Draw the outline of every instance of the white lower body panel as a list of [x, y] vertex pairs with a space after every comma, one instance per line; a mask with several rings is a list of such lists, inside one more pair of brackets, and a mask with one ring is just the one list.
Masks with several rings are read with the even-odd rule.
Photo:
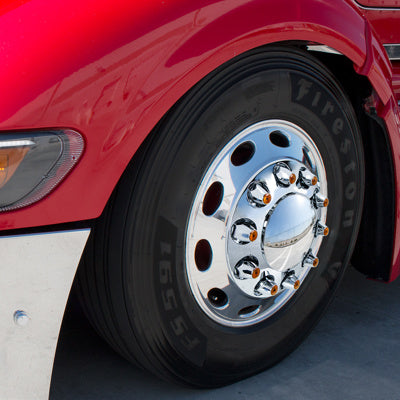
[[4, 400], [8, 399], [17, 400], [48, 399], [53, 365], [59, 332], [70, 290], [90, 229], [5, 237], [0, 237], [0, 399]]

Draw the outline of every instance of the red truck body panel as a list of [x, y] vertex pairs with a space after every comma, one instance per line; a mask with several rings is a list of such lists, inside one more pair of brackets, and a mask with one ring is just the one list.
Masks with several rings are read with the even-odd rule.
[[[259, 46], [293, 40], [326, 45], [343, 54], [352, 61], [357, 72], [368, 77], [381, 101], [381, 115], [386, 123], [393, 150], [397, 183], [400, 177], [400, 146], [397, 107], [392, 88], [392, 68], [382, 46], [382, 40], [400, 41], [400, 34], [394, 25], [399, 19], [397, 11], [386, 10], [384, 23], [375, 11], [361, 10], [353, 2], [342, 0], [284, 0], [280, 1], [246, 0], [218, 1], [150, 0], [145, 2], [92, 0], [61, 2], [49, 2], [44, 0], [9, 1], [0, 5], [0, 90], [0, 131], [66, 127], [79, 131], [85, 139], [85, 152], [79, 163], [64, 181], [47, 197], [35, 204], [19, 210], [2, 213], [0, 229], [5, 230], [33, 227], [93, 219], [99, 216], [121, 175], [139, 147], [165, 113], [197, 82], [223, 63], [242, 53]], [[392, 278], [400, 273], [400, 240], [396, 239]], [[399, 237], [400, 214], [397, 210], [396, 238]], [[396, 184], [396, 194], [400, 198], [400, 187]], [[367, 16], [377, 31], [370, 28]]]

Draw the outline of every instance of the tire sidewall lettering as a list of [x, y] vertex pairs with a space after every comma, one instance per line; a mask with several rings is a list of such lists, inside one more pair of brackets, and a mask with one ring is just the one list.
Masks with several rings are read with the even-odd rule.
[[292, 101], [315, 111], [318, 116], [326, 122], [326, 126], [330, 128], [331, 138], [335, 144], [336, 150], [342, 166], [343, 175], [348, 181], [344, 189], [344, 204], [341, 220], [341, 229], [352, 230], [355, 222], [354, 215], [353, 200], [358, 197], [358, 187], [357, 182], [359, 178], [357, 173], [356, 162], [356, 151], [355, 143], [350, 139], [352, 134], [349, 134], [351, 128], [345, 118], [341, 114], [343, 113], [339, 104], [326, 99], [326, 92], [321, 94], [320, 87], [317, 92], [319, 101], [315, 101], [316, 98], [313, 89], [315, 82], [308, 81], [303, 78], [299, 78], [298, 83], [293, 82], [293, 88], [298, 87], [298, 91], [292, 96]]
[[192, 362], [197, 365], [201, 365], [204, 362], [206, 343], [205, 337], [198, 331], [184, 311], [183, 303], [181, 295], [182, 287], [179, 286], [180, 281], [177, 276], [181, 268], [177, 267], [179, 262], [176, 258], [177, 229], [175, 225], [160, 216], [157, 224], [155, 246], [154, 250], [157, 262], [155, 266], [155, 292], [160, 294], [157, 297], [160, 310], [159, 317], [163, 320], [169, 336], [177, 348]]

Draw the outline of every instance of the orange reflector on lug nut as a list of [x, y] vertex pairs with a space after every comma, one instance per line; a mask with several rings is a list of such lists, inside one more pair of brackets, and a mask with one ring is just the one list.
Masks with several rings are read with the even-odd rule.
[[318, 266], [319, 262], [319, 259], [316, 257], [313, 261], [312, 265], [313, 265], [314, 268]]
[[257, 238], [258, 234], [256, 230], [254, 230], [250, 232], [249, 238], [251, 242], [255, 241]]
[[300, 281], [298, 280], [297, 279], [294, 283], [293, 287], [296, 291], [300, 286]]
[[275, 285], [271, 288], [270, 294], [271, 293], [272, 296], [275, 296], [278, 292], [278, 287], [279, 286]]
[[291, 184], [292, 184], [296, 182], [296, 176], [295, 174], [291, 174], [289, 178], [290, 185]]
[[267, 205], [268, 204], [270, 203], [272, 198], [271, 194], [267, 193], [269, 194], [265, 194], [263, 197], [263, 203]]
[[323, 232], [323, 235], [326, 236], [329, 234], [329, 228], [327, 227], [326, 226]]
[[326, 198], [323, 203], [323, 206], [326, 207], [328, 206], [329, 202], [328, 198]]
[[311, 183], [313, 186], [317, 184], [318, 182], [318, 178], [315, 176], [314, 175], [311, 181]]
[[260, 275], [260, 268], [254, 268], [252, 272], [252, 278], [255, 279], [259, 277]]

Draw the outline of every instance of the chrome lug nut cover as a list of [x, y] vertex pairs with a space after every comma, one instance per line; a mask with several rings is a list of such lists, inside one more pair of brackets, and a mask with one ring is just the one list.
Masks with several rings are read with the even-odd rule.
[[318, 221], [315, 227], [315, 236], [327, 236], [329, 233], [329, 228], [324, 224], [323, 224], [319, 221]]
[[315, 256], [313, 254], [311, 249], [310, 249], [305, 256], [303, 262], [303, 267], [311, 268], [315, 268], [317, 267], [319, 263], [319, 259]]
[[277, 294], [279, 289], [274, 280], [273, 277], [266, 277], [259, 281], [259, 282], [255, 288], [254, 292], [256, 296], [268, 295], [269, 296], [274, 296]]
[[306, 169], [302, 169], [299, 173], [299, 182], [303, 187], [308, 188], [311, 186], [315, 186], [318, 182], [318, 178], [308, 170]]
[[327, 207], [329, 203], [329, 202], [328, 198], [325, 197], [318, 193], [315, 193], [315, 194], [312, 199], [314, 206], [317, 208]]
[[235, 267], [237, 275], [239, 279], [254, 279], [258, 278], [260, 274], [260, 270], [257, 265], [253, 261], [244, 259], [240, 261], [238, 265]]
[[266, 185], [262, 182], [253, 182], [248, 186], [247, 195], [248, 199], [251, 205], [258, 207], [263, 207], [271, 202], [272, 198], [271, 194], [270, 194]]
[[[318, 265], [317, 254], [326, 233], [327, 197], [327, 185], [325, 168], [317, 148], [307, 133], [294, 124], [280, 120], [269, 120], [252, 125], [238, 134], [220, 151], [207, 170], [197, 192], [189, 217], [185, 249], [187, 275], [191, 290], [198, 305], [213, 320], [226, 326], [243, 326], [255, 324], [276, 312], [291, 298], [312, 269]], [[206, 195], [216, 181], [224, 187], [217, 193], [223, 194], [218, 207], [210, 213], [204, 213], [202, 206]], [[245, 144], [255, 151], [249, 152], [248, 159], [232, 162], [232, 155]], [[284, 147], [271, 142], [271, 132], [277, 132], [287, 137]], [[208, 294], [215, 292], [226, 299], [222, 308]], [[205, 269], [203, 259], [210, 260]], [[199, 246], [205, 242], [208, 246]]]
[[291, 170], [288, 166], [288, 165], [282, 162], [278, 162], [280, 163], [275, 164], [273, 170], [273, 172], [278, 183], [283, 186], [288, 186], [296, 181], [296, 176]]
[[294, 275], [289, 275], [283, 280], [282, 285], [283, 288], [297, 290], [300, 286], [300, 280]]
[[240, 219], [233, 224], [231, 230], [231, 236], [234, 241], [239, 244], [246, 244], [252, 242], [256, 240], [258, 236], [257, 229], [256, 225], [251, 221], [247, 219]]

